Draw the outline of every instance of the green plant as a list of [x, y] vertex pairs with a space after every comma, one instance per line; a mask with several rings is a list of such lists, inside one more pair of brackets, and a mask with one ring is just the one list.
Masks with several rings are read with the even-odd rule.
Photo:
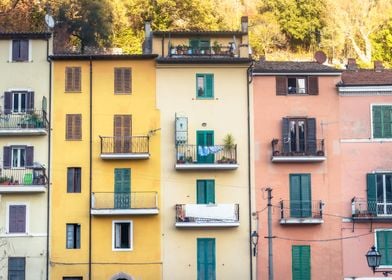
[[235, 140], [232, 134], [230, 134], [230, 133], [226, 135], [223, 139], [223, 147], [225, 151], [232, 151], [234, 149], [235, 145]]
[[0, 183], [5, 183], [12, 182], [13, 180], [13, 178], [11, 177], [5, 176], [1, 176], [0, 179]]

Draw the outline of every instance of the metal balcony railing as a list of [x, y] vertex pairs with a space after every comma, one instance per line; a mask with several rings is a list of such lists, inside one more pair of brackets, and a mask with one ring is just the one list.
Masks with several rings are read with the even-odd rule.
[[281, 219], [298, 219], [305, 218], [318, 219], [322, 219], [323, 213], [323, 204], [321, 200], [314, 200], [310, 201], [302, 200], [280, 200]]
[[392, 218], [392, 201], [379, 201], [375, 200], [373, 201], [354, 197], [352, 200], [352, 217], [355, 218], [365, 218], [378, 217], [382, 218], [383, 217], [388, 218], [386, 217]]
[[232, 57], [237, 54], [234, 47], [229, 45], [227, 46], [220, 46], [220, 45], [208, 47], [197, 47], [197, 48], [185, 45], [179, 45], [177, 46], [171, 47], [169, 50], [169, 56], [187, 56], [198, 57], [202, 56], [206, 57], [210, 56], [211, 57], [217, 56], [224, 57], [228, 57], [226, 56]]
[[205, 146], [189, 145], [178, 145], [176, 148], [176, 154], [177, 164], [237, 164], [237, 146], [235, 145], [229, 149], [223, 145]]
[[42, 167], [32, 167], [30, 168], [20, 168], [2, 169], [0, 173], [0, 185], [18, 186], [23, 185], [46, 185], [47, 181], [47, 178], [45, 173], [45, 169]]
[[149, 154], [149, 136], [119, 136], [111, 137], [99, 136], [101, 141], [101, 154]]
[[176, 223], [200, 223], [204, 224], [213, 223], [239, 223], [239, 204], [176, 204]]
[[30, 111], [23, 112], [1, 111], [0, 114], [0, 129], [48, 129], [48, 122], [47, 115], [46, 111], [38, 110], [28, 110]]
[[288, 139], [274, 139], [271, 141], [272, 149], [272, 153], [273, 157], [280, 157], [278, 156], [287, 157], [296, 157], [307, 156], [324, 157], [325, 155], [324, 139], [318, 139], [314, 141], [309, 140], [303, 141], [296, 141]]
[[93, 192], [92, 195], [92, 209], [100, 210], [113, 209], [126, 209], [130, 210], [137, 209], [154, 209], [158, 208], [157, 193], [155, 192], [133, 192], [129, 193], [107, 192]]

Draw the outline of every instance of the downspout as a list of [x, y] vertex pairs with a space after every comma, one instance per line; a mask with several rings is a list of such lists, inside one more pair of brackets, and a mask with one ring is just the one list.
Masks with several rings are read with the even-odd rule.
[[92, 84], [93, 86], [92, 79], [93, 74], [92, 65], [92, 57], [90, 56], [89, 64], [90, 70], [90, 84], [89, 91], [90, 99], [89, 101], [90, 105], [89, 128], [89, 162], [89, 259], [88, 266], [89, 264], [88, 271], [89, 275], [87, 279], [92, 280], [91, 274], [92, 270], [92, 217], [91, 213], [92, 203]]
[[253, 261], [252, 242], [251, 238], [252, 228], [252, 199], [251, 176], [251, 138], [250, 140], [251, 135], [250, 128], [251, 130], [250, 111], [250, 85], [253, 80], [252, 71], [254, 64], [253, 60], [250, 65], [247, 69], [246, 75], [247, 83], [247, 126], [248, 148], [248, 196], [249, 202], [248, 200], [249, 211], [248, 215], [249, 219], [249, 243], [250, 265], [250, 280], [253, 280]]
[[49, 102], [48, 109], [49, 113], [48, 126], [48, 152], [47, 167], [48, 165], [47, 172], [47, 185], [48, 183], [47, 192], [47, 224], [46, 235], [47, 233], [46, 242], [46, 280], [49, 280], [49, 260], [50, 260], [49, 256], [50, 248], [49, 243], [50, 239], [49, 236], [50, 232], [50, 228], [49, 224], [50, 222], [50, 193], [51, 163], [51, 103], [52, 97], [51, 99], [52, 91], [52, 63], [49, 57], [49, 38], [45, 41], [47, 41], [47, 60], [49, 64], [49, 89], [48, 98]]

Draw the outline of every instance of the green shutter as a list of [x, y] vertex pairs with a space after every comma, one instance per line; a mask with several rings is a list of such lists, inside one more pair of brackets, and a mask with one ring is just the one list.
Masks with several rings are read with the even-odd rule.
[[197, 280], [216, 280], [216, 272], [215, 249], [215, 239], [211, 238], [198, 238], [197, 241]]
[[392, 123], [392, 115], [391, 117], [392, 111], [392, 106], [382, 106], [382, 122], [383, 138], [392, 138], [392, 131], [391, 127]]
[[297, 218], [312, 217], [311, 206], [311, 193], [310, 178], [310, 174], [290, 174], [290, 217]]
[[130, 207], [130, 176], [131, 170], [128, 168], [117, 168], [114, 170], [115, 176], [115, 194], [114, 207], [116, 208], [129, 209]]
[[197, 180], [197, 204], [204, 204], [215, 203], [215, 181], [213, 180]]
[[372, 108], [373, 126], [373, 138], [381, 138], [382, 136], [382, 117], [381, 119], [382, 111], [381, 106], [373, 106]]
[[392, 265], [392, 231], [386, 230], [384, 231], [378, 231], [376, 232], [377, 244], [377, 249], [380, 253], [381, 254], [381, 258], [380, 265]]
[[215, 181], [213, 180], [206, 180], [206, 198], [207, 198], [206, 202], [207, 204], [210, 203], [215, 204]]
[[292, 248], [292, 279], [295, 280], [310, 280], [311, 278], [310, 254], [310, 246], [308, 245], [293, 245]]
[[213, 91], [213, 75], [211, 74], [206, 74], [205, 77], [205, 84], [206, 92], [205, 97], [213, 98], [212, 97], [214, 96]]
[[373, 129], [373, 138], [392, 138], [392, 106], [378, 105], [372, 107]]
[[304, 217], [312, 217], [312, 211], [311, 192], [310, 175], [308, 174], [302, 174], [301, 177], [301, 207], [302, 211], [301, 216]]
[[213, 146], [214, 146], [214, 131], [198, 131], [196, 132], [197, 150], [197, 162], [200, 163], [214, 163], [214, 161], [215, 157], [213, 153], [209, 153], [208, 148], [208, 147]]
[[367, 174], [367, 194], [368, 208], [368, 212], [375, 215], [377, 214], [377, 197], [376, 178], [376, 174]]

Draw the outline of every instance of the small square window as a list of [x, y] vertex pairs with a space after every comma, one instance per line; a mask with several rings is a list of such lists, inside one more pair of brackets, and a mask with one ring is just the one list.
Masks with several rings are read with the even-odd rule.
[[133, 249], [132, 238], [132, 222], [130, 221], [113, 221], [113, 250], [131, 250]]
[[80, 224], [66, 224], [66, 248], [69, 249], [79, 249], [80, 247], [80, 234], [81, 228]]
[[67, 192], [70, 193], [80, 193], [81, 191], [81, 168], [79, 167], [71, 167], [67, 168]]
[[12, 43], [12, 61], [20, 62], [27, 61], [28, 61], [29, 57], [29, 41], [27, 40], [13, 40]]
[[196, 74], [196, 94], [197, 98], [213, 98], [214, 96], [213, 90], [214, 86], [214, 75], [212, 74]]

